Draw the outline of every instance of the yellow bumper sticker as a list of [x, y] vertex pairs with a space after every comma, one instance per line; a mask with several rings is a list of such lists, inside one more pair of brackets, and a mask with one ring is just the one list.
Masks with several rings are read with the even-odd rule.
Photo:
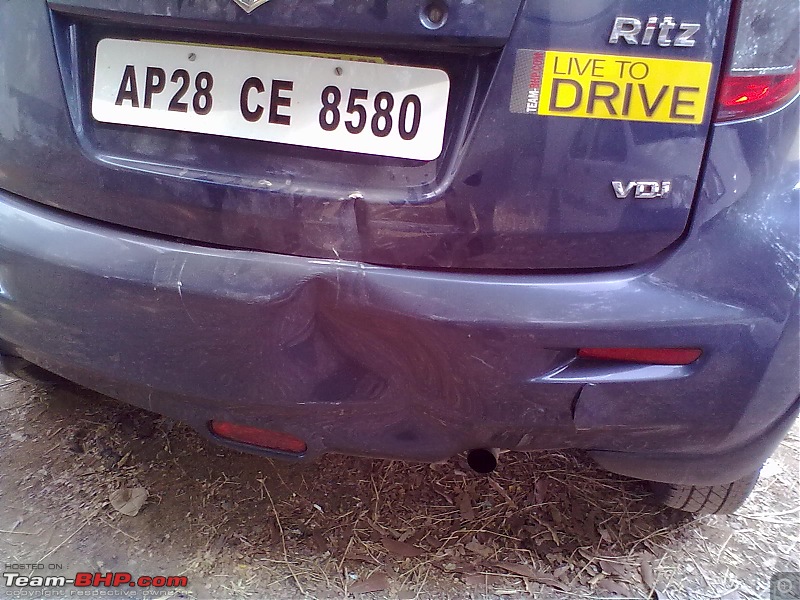
[[670, 123], [698, 124], [703, 121], [712, 65], [707, 62], [584, 53], [566, 51], [518, 50], [516, 60], [510, 106], [511, 112], [554, 116]]

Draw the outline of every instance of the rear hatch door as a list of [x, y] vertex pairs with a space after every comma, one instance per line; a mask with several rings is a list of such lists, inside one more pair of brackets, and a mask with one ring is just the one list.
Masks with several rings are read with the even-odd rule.
[[8, 117], [0, 125], [0, 186], [25, 197], [92, 218], [153, 233], [210, 244], [288, 254], [425, 268], [544, 270], [615, 267], [645, 261], [677, 241], [686, 227], [702, 163], [728, 19], [729, 0], [565, 3], [560, 1], [272, 0], [246, 11], [232, 0], [50, 0], [46, 2], [6, 2], [0, 9], [0, 112]]

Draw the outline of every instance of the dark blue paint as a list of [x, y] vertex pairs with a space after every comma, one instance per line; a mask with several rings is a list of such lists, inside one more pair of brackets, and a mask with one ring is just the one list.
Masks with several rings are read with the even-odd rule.
[[[283, 0], [266, 4], [248, 17], [229, 0], [153, 1], [53, 0], [52, 34], [43, 2], [10, 2], [0, 11], [0, 38], [16, 51], [3, 54], [5, 72], [18, 74], [0, 94], [0, 111], [15, 113], [20, 135], [0, 147], [0, 162], [9, 166], [0, 186], [24, 197], [107, 222], [199, 242], [287, 254], [430, 268], [529, 270], [594, 268], [630, 265], [652, 257], [678, 239], [685, 230], [711, 118], [696, 126], [532, 117], [508, 112], [509, 93], [517, 48], [545, 48], [709, 60], [715, 65], [714, 80], [721, 59], [729, 0], [659, 2], [658, 12], [705, 24], [696, 48], [644, 48], [606, 44], [616, 14], [647, 15], [640, 2], [603, 0], [565, 9], [560, 2], [529, 2], [519, 9], [517, 0], [456, 3], [445, 27], [431, 32], [420, 25], [416, 0], [391, 1], [389, 16], [382, 20], [373, 9], [379, 2], [318, 2]], [[454, 82], [444, 153], [439, 159], [425, 163], [206, 136], [99, 124], [90, 119], [89, 104], [94, 47], [99, 37], [117, 35], [240, 43], [286, 48], [359, 51], [360, 44], [392, 61], [446, 68]], [[609, 181], [625, 181], [656, 177], [674, 181], [670, 202], [617, 201]], [[52, 164], [44, 182], [37, 164]], [[64, 78], [68, 111], [57, 82]], [[42, 42], [55, 35], [56, 49]], [[331, 31], [338, 31], [337, 44], [330, 45]]]
[[[285, 430], [308, 440], [308, 457], [330, 451], [433, 461], [479, 445], [516, 449], [579, 447], [616, 472], [673, 482], [720, 483], [735, 480], [769, 453], [798, 408], [798, 102], [755, 122], [715, 126], [707, 149], [709, 126], [679, 127], [523, 116], [507, 113], [510, 57], [517, 46], [606, 50], [601, 41], [615, 14], [639, 15], [639, 2], [596, 3], [593, 10], [539, 2], [524, 6], [511, 32], [500, 17], [450, 22], [436, 33], [364, 14], [297, 28], [264, 8], [248, 19], [223, 2], [118, 2], [104, 14], [93, 12], [103, 2], [51, 2], [61, 8], [82, 5], [81, 18], [61, 12], [53, 19], [59, 67], [43, 2], [11, 0], [0, 5], [0, 184], [0, 296], [0, 354], [15, 355], [104, 393], [186, 420], [203, 431], [212, 417]], [[215, 36], [254, 35], [260, 26], [316, 44], [356, 23], [366, 29], [362, 39], [442, 47], [441, 59], [427, 51], [425, 60], [456, 61], [456, 49], [468, 68], [444, 159], [426, 165], [159, 132], [104, 129], [87, 117], [85, 72], [72, 63], [104, 29], [124, 28], [125, 9], [141, 10], [135, 25], [147, 32], [167, 22], [177, 27], [215, 26]], [[581, 362], [574, 355], [580, 346], [684, 346], [704, 348], [702, 360], [687, 367], [646, 368]], [[683, 20], [695, 19], [713, 28], [696, 49], [649, 51], [653, 54], [711, 59], [718, 66], [728, 4], [672, 1], [658, 7]], [[681, 182], [672, 203], [618, 202], [607, 184], [617, 168]], [[592, 272], [469, 272], [469, 268], [538, 270], [634, 264], [625, 268]], [[582, 141], [607, 137], [619, 142], [607, 156]], [[463, 271], [400, 269], [368, 263], [453, 267]], [[157, 5], [179, 18], [164, 20], [143, 14]], [[365, 192], [363, 201], [340, 200], [355, 189]], [[220, 13], [200, 14], [199, 6], [226, 6]], [[275, 180], [268, 191], [257, 188], [261, 179]], [[706, 150], [705, 175], [695, 187]]]

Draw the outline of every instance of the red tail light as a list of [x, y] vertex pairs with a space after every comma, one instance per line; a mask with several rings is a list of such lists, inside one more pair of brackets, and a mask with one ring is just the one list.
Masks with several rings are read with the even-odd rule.
[[717, 121], [727, 121], [753, 117], [765, 114], [780, 108], [797, 94], [800, 81], [800, 51], [798, 47], [800, 14], [800, 3], [796, 0], [740, 0], [738, 7], [738, 20], [727, 72], [723, 76], [718, 100]]
[[226, 439], [267, 449], [300, 454], [304, 453], [308, 447], [303, 440], [286, 433], [227, 422], [217, 421], [211, 421], [210, 426], [212, 433]]
[[663, 365], [687, 365], [698, 359], [702, 353], [701, 349], [693, 348], [582, 348], [577, 352], [580, 358], [589, 359]]
[[780, 106], [797, 93], [800, 80], [800, 71], [796, 67], [794, 72], [781, 75], [766, 75], [744, 76], [728, 75], [723, 79], [719, 99], [719, 108], [716, 120], [722, 121], [738, 119], [767, 113]]

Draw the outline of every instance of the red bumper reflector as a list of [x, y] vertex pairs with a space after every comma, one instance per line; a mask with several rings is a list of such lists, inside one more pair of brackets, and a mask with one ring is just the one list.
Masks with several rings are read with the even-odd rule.
[[262, 429], [254, 427], [219, 421], [211, 421], [210, 426], [212, 433], [226, 439], [267, 449], [302, 454], [308, 447], [304, 441], [291, 435], [278, 431]]
[[750, 117], [766, 113], [773, 109], [777, 108], [797, 93], [800, 76], [800, 68], [796, 68], [793, 73], [774, 75], [739, 76], [728, 75], [723, 78], [719, 97], [719, 108], [716, 121], [724, 121]]
[[590, 359], [664, 365], [687, 365], [698, 359], [702, 353], [701, 349], [693, 348], [581, 348], [578, 352], [579, 358]]

